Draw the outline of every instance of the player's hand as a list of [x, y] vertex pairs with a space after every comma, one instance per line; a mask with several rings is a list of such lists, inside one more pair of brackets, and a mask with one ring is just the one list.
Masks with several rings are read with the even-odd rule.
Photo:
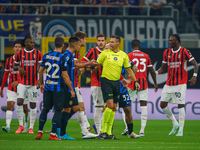
[[157, 83], [155, 84], [154, 82], [154, 91], [157, 92], [158, 90], [158, 84]]
[[74, 98], [75, 96], [75, 92], [73, 91], [71, 91], [71, 98]]
[[0, 96], [3, 98], [4, 97], [3, 92], [3, 90], [0, 90]]
[[39, 89], [40, 88], [40, 84], [39, 79], [36, 85], [36, 88]]
[[127, 87], [130, 82], [131, 84], [131, 81], [124, 78], [121, 80], [122, 85], [125, 87]]
[[193, 76], [189, 81], [191, 86], [194, 86], [196, 83], [196, 78], [198, 77]]
[[41, 93], [44, 93], [44, 84], [42, 84], [41, 83], [40, 88]]
[[19, 65], [18, 69], [21, 75], [26, 75], [26, 71], [21, 67]]
[[15, 86], [16, 88], [19, 83], [17, 82], [19, 81], [14, 81], [11, 85], [14, 89]]
[[100, 63], [97, 63], [94, 61], [90, 61], [90, 65], [92, 66], [96, 66]]
[[136, 90], [138, 90], [139, 92], [140, 88], [140, 84], [138, 82], [134, 82], [135, 84]]

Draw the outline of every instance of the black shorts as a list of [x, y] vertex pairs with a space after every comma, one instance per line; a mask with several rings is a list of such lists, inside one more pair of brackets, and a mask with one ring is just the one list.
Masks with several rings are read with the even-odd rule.
[[71, 98], [71, 93], [67, 91], [65, 91], [65, 97], [64, 104], [64, 108], [69, 108], [73, 106], [79, 105], [78, 102], [77, 96], [76, 93], [74, 98]]
[[120, 83], [119, 81], [115, 81], [109, 80], [106, 78], [101, 78], [101, 88], [103, 95], [104, 102], [105, 102], [110, 99], [113, 99], [115, 104], [116, 103], [119, 101], [120, 87]]
[[64, 99], [65, 99], [65, 95], [64, 91], [59, 92], [55, 91], [44, 91], [43, 98], [43, 107], [47, 109], [52, 109], [53, 106], [54, 108], [54, 110], [58, 110], [58, 111], [63, 109]]
[[[119, 107], [123, 107], [122, 108], [124, 107], [131, 106], [131, 102], [130, 97], [128, 93], [124, 94], [120, 93], [119, 100]], [[127, 90], [127, 92], [128, 92], [128, 91]]]

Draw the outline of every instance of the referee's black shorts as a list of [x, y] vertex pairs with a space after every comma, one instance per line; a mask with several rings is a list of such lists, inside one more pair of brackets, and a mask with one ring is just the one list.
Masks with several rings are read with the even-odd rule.
[[59, 92], [55, 91], [44, 91], [43, 98], [43, 107], [47, 109], [52, 109], [53, 106], [55, 111], [56, 110], [61, 111], [63, 108], [64, 103], [65, 95], [64, 91]]
[[105, 102], [110, 99], [113, 99], [115, 104], [116, 103], [120, 100], [118, 98], [120, 94], [120, 84], [119, 80], [117, 81], [107, 80], [109, 79], [105, 78], [101, 77], [101, 88], [103, 95], [104, 102]]

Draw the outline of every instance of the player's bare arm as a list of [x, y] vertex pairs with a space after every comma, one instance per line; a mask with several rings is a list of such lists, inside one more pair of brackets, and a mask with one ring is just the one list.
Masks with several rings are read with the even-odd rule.
[[45, 68], [46, 67], [40, 67], [39, 70], [39, 79], [37, 83], [37, 89], [40, 88], [41, 93], [44, 93], [44, 85], [43, 76], [43, 72]]
[[132, 69], [134, 74], [136, 75], [136, 74], [138, 70], [138, 69], [135, 64], [134, 66], [133, 64]]
[[158, 88], [157, 82], [156, 79], [156, 75], [155, 71], [151, 65], [149, 68], [148, 66], [148, 69], [154, 82], [154, 91], [157, 92]]
[[87, 61], [89, 62], [78, 63], [74, 62], [74, 66], [77, 68], [82, 68], [90, 66], [96, 66], [99, 64], [93, 61]]
[[62, 75], [65, 83], [69, 88], [71, 92], [71, 97], [75, 97], [75, 93], [72, 87], [72, 83], [70, 79], [67, 71], [62, 71]]
[[131, 68], [128, 68], [126, 69], [128, 73], [132, 79], [134, 81], [135, 81], [136, 90], [139, 90], [140, 88], [140, 84], [138, 83], [134, 73], [133, 72]]
[[162, 63], [162, 65], [156, 72], [157, 75], [162, 73], [166, 70], [167, 66], [167, 63]]
[[194, 86], [196, 84], [197, 76], [198, 71], [199, 67], [195, 59], [194, 59], [191, 61], [190, 62], [194, 67], [194, 73], [192, 77], [189, 81], [191, 86]]

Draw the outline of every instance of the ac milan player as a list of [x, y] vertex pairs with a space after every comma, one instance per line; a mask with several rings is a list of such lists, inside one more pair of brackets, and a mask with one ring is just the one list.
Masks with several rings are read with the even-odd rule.
[[[6, 126], [4, 126], [3, 125], [2, 130], [8, 133], [10, 133], [10, 125], [12, 118], [12, 110], [13, 112], [15, 102], [17, 98], [17, 89], [16, 87], [12, 87], [12, 83], [17, 81], [17, 74], [19, 73], [18, 71], [14, 71], [13, 66], [14, 68], [14, 62], [16, 53], [21, 50], [21, 43], [17, 42], [16, 42], [13, 47], [14, 55], [9, 58], [7, 58], [5, 66], [5, 72], [4, 74], [2, 83], [0, 92], [0, 96], [3, 97], [3, 89], [9, 77], [9, 82], [7, 92], [7, 103], [6, 120]], [[28, 116], [28, 111], [27, 104], [24, 103], [24, 110], [25, 116]], [[22, 129], [24, 130], [23, 123], [23, 119], [22, 122], [19, 120], [19, 123]], [[19, 108], [17, 106], [17, 112]], [[23, 114], [22, 112], [22, 116], [23, 118]]]
[[[179, 130], [177, 135], [175, 136], [183, 136], [183, 132], [185, 117], [185, 108], [184, 110], [185, 103], [185, 99], [187, 84], [188, 77], [187, 66], [187, 61], [189, 61], [194, 67], [194, 73], [192, 77], [189, 81], [191, 86], [195, 85], [197, 78], [197, 73], [199, 68], [197, 63], [196, 61], [189, 50], [181, 46], [179, 46], [180, 42], [180, 38], [178, 34], [174, 34], [169, 37], [169, 44], [170, 48], [169, 48], [164, 51], [162, 65], [156, 72], [157, 75], [163, 73], [167, 67], [167, 69], [168, 74], [167, 79], [167, 80], [162, 92], [161, 96], [161, 100], [160, 107], [162, 108], [168, 119], [172, 121], [173, 127], [169, 135], [173, 135], [175, 134], [177, 130]], [[168, 103], [173, 103], [178, 104], [179, 114], [179, 124], [177, 121], [168, 106], [167, 107]]]
[[24, 103], [25, 93], [29, 94], [28, 95], [30, 104], [30, 124], [29, 133], [31, 134], [35, 133], [33, 132], [33, 128], [35, 121], [36, 115], [37, 113], [36, 104], [38, 101], [38, 91], [36, 87], [37, 81], [38, 83], [38, 78], [37, 76], [39, 63], [42, 61], [42, 53], [38, 50], [34, 49], [34, 45], [35, 43], [32, 37], [30, 37], [30, 36], [25, 38], [25, 48], [16, 54], [15, 65], [15, 69], [20, 71], [19, 72], [21, 73], [20, 82], [17, 88], [17, 95], [18, 93], [17, 100], [17, 105], [22, 107], [23, 101]]
[[[97, 70], [91, 70], [91, 92], [93, 97], [95, 108], [94, 117], [94, 121], [95, 125], [93, 125], [94, 129], [96, 128], [96, 133], [99, 134], [101, 130], [101, 115], [103, 111], [104, 102], [102, 94], [101, 87], [100, 79], [102, 67], [100, 65]], [[86, 61], [90, 61], [92, 60], [96, 61], [99, 55], [102, 51], [104, 51], [107, 41], [106, 40], [106, 36], [103, 34], [98, 34], [97, 37], [97, 47], [92, 48], [88, 50], [86, 54], [81, 60], [82, 62]]]
[[132, 52], [128, 54], [129, 60], [134, 63], [137, 68], [138, 68], [137, 71], [134, 71], [135, 75], [136, 73], [136, 78], [140, 85], [140, 90], [138, 91], [136, 90], [134, 85], [135, 85], [134, 81], [131, 82], [128, 86], [128, 91], [131, 98], [133, 100], [135, 99], [135, 95], [137, 95], [140, 102], [141, 114], [141, 123], [140, 136], [144, 136], [144, 130], [146, 126], [147, 118], [147, 110], [148, 92], [148, 88], [147, 73], [147, 69], [148, 69], [151, 75], [154, 82], [155, 92], [157, 92], [158, 86], [156, 80], [156, 75], [154, 70], [152, 66], [150, 57], [145, 53], [141, 51], [140, 52], [141, 46], [140, 40], [134, 39], [131, 44], [133, 50]]

